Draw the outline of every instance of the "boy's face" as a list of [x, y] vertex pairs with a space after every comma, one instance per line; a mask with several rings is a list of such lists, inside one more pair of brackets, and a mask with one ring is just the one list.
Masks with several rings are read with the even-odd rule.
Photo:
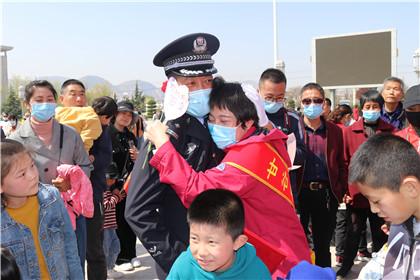
[[107, 186], [112, 186], [115, 182], [117, 180], [113, 179], [107, 179]]
[[371, 211], [378, 214], [378, 216], [382, 218], [386, 221], [389, 221], [396, 224], [402, 224], [414, 214], [418, 218], [416, 215], [419, 210], [418, 207], [419, 199], [414, 195], [413, 197], [413, 192], [409, 190], [409, 186], [405, 185], [403, 181], [399, 192], [394, 192], [385, 187], [379, 188], [375, 188], [359, 183], [356, 184], [361, 193], [369, 200]]
[[231, 267], [235, 260], [235, 256], [234, 252], [244, 245], [246, 241], [242, 242], [243, 237], [244, 235], [239, 236], [234, 242], [231, 236], [226, 230], [225, 226], [215, 226], [207, 224], [190, 223], [190, 249], [193, 256], [203, 270], [214, 272], [214, 271], [225, 270]]

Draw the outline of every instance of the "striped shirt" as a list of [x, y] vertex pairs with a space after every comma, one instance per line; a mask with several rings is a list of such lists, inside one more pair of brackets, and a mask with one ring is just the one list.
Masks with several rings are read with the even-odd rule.
[[117, 227], [116, 216], [116, 205], [118, 202], [118, 196], [113, 194], [110, 190], [106, 190], [103, 195], [104, 199], [103, 204], [104, 202], [105, 216], [104, 229], [111, 228], [115, 228]]

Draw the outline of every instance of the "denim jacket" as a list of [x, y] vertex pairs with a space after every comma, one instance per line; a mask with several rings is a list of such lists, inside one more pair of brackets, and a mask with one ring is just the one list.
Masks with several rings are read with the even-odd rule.
[[[69, 216], [58, 191], [55, 187], [39, 183], [39, 190], [37, 195], [39, 204], [39, 225], [38, 230], [40, 246], [44, 256], [51, 279], [83, 279], [76, 239]], [[22, 279], [41, 279], [39, 265], [34, 240], [30, 228], [22, 224], [17, 222], [10, 217], [2, 204], [1, 207], [1, 242], [3, 246], [9, 248], [17, 263], [21, 272]]]

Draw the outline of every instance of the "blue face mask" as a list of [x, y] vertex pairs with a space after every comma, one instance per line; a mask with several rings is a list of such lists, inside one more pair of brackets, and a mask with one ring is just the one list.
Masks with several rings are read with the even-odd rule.
[[219, 149], [223, 150], [224, 149], [228, 146], [237, 143], [236, 138], [236, 129], [242, 124], [240, 124], [236, 127], [227, 127], [208, 123], [208, 128], [213, 140]]
[[35, 104], [31, 104], [32, 108], [32, 110], [31, 115], [38, 120], [44, 122], [49, 120], [55, 113], [56, 103], [39, 103]]
[[315, 119], [319, 117], [322, 113], [323, 111], [322, 104], [318, 105], [312, 103], [309, 105], [303, 105], [304, 111], [305, 116], [310, 119]]
[[11, 121], [9, 122], [11, 126], [16, 126], [16, 121]]
[[196, 91], [190, 92], [189, 97], [189, 104], [187, 109], [187, 113], [197, 118], [202, 118], [210, 112], [209, 101], [209, 97], [211, 89], [204, 89]]
[[274, 102], [272, 102], [264, 100], [263, 99], [265, 111], [272, 114], [277, 112], [283, 107], [284, 103], [285, 102], [278, 102], [280, 103]]
[[351, 122], [350, 121], [345, 124], [346, 127], [350, 125]]
[[368, 122], [373, 122], [377, 121], [380, 116], [380, 111], [372, 111], [368, 110], [370, 111], [362, 111], [363, 113], [363, 115], [362, 115], [365, 121], [366, 120]]

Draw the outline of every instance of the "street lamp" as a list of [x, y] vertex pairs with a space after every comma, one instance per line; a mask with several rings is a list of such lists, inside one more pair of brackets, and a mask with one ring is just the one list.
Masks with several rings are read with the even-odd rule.
[[418, 80], [418, 84], [420, 84], [420, 48], [419, 48], [414, 52], [413, 56], [414, 60], [414, 71], [417, 75]]
[[277, 60], [275, 65], [275, 69], [277, 69], [283, 72], [284, 74], [285, 72], [285, 62], [282, 60]]
[[23, 102], [25, 94], [25, 90], [23, 86], [19, 86], [18, 91], [18, 95], [21, 100], [21, 116], [23, 119], [24, 114], [23, 116]]

